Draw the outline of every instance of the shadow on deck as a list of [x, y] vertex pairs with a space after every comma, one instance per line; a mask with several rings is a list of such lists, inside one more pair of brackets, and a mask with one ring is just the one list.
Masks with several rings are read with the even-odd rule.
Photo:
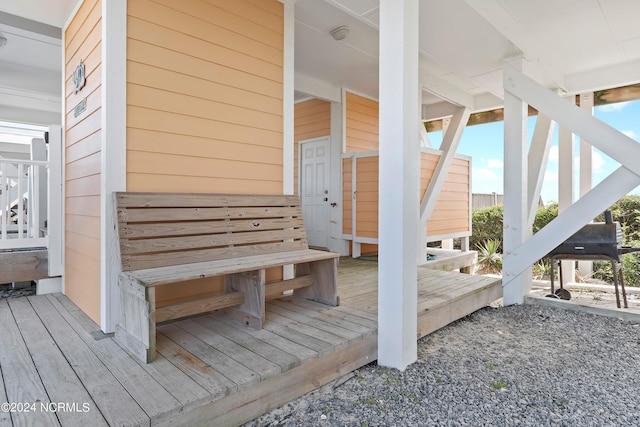
[[[0, 402], [34, 403], [32, 412], [0, 412], [0, 425], [186, 425], [236, 425], [250, 420], [377, 359], [377, 267], [375, 263], [344, 258], [339, 269], [340, 307], [332, 307], [293, 298], [285, 298], [268, 303], [265, 327], [261, 330], [250, 329], [216, 312], [162, 325], [158, 329], [158, 359], [145, 365], [128, 355], [111, 336], [102, 334], [94, 323], [63, 295], [50, 295], [19, 298], [0, 302], [0, 372], [4, 387], [0, 387]], [[421, 269], [419, 298], [420, 334], [424, 335], [478, 308], [501, 290], [499, 281], [488, 282], [483, 277]], [[40, 406], [40, 402], [67, 405], [54, 412], [51, 405]]]

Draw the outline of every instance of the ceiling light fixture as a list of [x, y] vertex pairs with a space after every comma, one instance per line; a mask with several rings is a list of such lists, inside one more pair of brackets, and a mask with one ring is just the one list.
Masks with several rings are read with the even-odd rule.
[[345, 39], [349, 34], [351, 30], [350, 26], [344, 25], [335, 28], [331, 30], [330, 31], [331, 36], [337, 41], [339, 41]]

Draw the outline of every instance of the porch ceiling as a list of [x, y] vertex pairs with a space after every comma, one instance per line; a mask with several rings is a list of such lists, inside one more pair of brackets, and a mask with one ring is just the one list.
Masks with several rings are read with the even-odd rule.
[[[633, 22], [640, 13], [640, 2], [628, 0], [449, 0], [420, 0], [420, 79], [424, 90], [423, 103], [432, 107], [433, 118], [447, 110], [446, 103], [466, 105], [476, 112], [502, 106], [502, 70], [504, 59], [524, 54], [528, 74], [543, 85], [573, 93], [621, 86], [640, 82], [640, 27]], [[295, 7], [296, 19], [295, 63], [296, 73], [336, 86], [341, 86], [378, 98], [378, 48], [379, 0], [298, 0]], [[342, 41], [334, 41], [328, 31], [342, 25], [351, 26], [351, 34]]]
[[[451, 104], [468, 105], [474, 112], [502, 107], [502, 70], [504, 59], [524, 54], [528, 75], [549, 88], [558, 88], [571, 93], [623, 86], [640, 82], [640, 28], [634, 21], [640, 14], [640, 2], [631, 0], [420, 0], [420, 76], [426, 113], [430, 119], [451, 112]], [[13, 117], [6, 112], [34, 113], [32, 123], [60, 121], [60, 30], [78, 0], [0, 0], [0, 35], [8, 39], [7, 45], [0, 49], [0, 115], [5, 121]], [[378, 98], [378, 46], [379, 0], [296, 0], [295, 5], [295, 70], [303, 82], [313, 81], [352, 90], [374, 98]], [[352, 30], [345, 40], [335, 41], [328, 31], [342, 25], [348, 25]], [[302, 97], [307, 87], [296, 87]]]

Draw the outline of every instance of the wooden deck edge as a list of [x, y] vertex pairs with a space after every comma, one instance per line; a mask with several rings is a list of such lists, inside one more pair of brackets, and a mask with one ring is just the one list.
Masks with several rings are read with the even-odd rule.
[[[477, 283], [469, 286], [473, 286], [477, 288], [465, 293], [460, 297], [466, 297], [479, 294], [483, 292], [496, 286], [500, 288], [500, 296], [493, 300], [489, 301], [489, 303], [497, 299], [502, 297], [502, 279], [496, 279], [492, 282], [480, 283], [482, 284]], [[454, 300], [449, 299], [430, 306], [428, 307], [428, 311], [432, 311], [448, 306], [457, 300], [460, 296], [453, 299]], [[420, 316], [420, 307], [422, 303], [418, 302], [419, 312]], [[427, 300], [424, 304], [428, 304]]]
[[435, 309], [424, 311], [418, 314], [418, 338], [421, 338], [488, 305], [492, 302], [502, 297], [502, 291], [501, 281], [497, 281], [489, 286], [484, 287], [474, 292], [463, 295], [462, 297], [444, 304]]
[[614, 308], [607, 308], [588, 305], [579, 303], [541, 296], [536, 296], [528, 295], [524, 297], [524, 304], [561, 308], [575, 311], [585, 313], [608, 317], [620, 319], [627, 321], [640, 323], [640, 312], [636, 311], [631, 311], [634, 309]]
[[283, 405], [377, 359], [377, 334], [373, 334], [351, 344], [339, 347], [336, 351], [312, 360], [288, 371], [282, 375], [272, 378], [228, 396], [187, 412], [182, 412], [174, 418], [154, 425], [161, 426], [225, 425], [232, 426], [240, 425]]
[[44, 249], [36, 250], [22, 250], [7, 252], [0, 252], [0, 264], [2, 267], [0, 270], [0, 284], [37, 280], [49, 277], [48, 274], [48, 251]]
[[[452, 255], [442, 255], [434, 260], [430, 260], [420, 266], [420, 267], [430, 269], [446, 271], [450, 271], [459, 269], [472, 267], [477, 264], [477, 251], [467, 251]], [[430, 248], [426, 251], [429, 252]]]

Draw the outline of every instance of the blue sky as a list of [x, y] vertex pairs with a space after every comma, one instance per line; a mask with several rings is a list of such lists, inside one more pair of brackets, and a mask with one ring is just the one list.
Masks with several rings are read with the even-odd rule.
[[[503, 193], [503, 122], [485, 124], [467, 127], [460, 142], [457, 153], [472, 156], [472, 192], [477, 193]], [[593, 112], [596, 117], [634, 139], [640, 140], [640, 101], [631, 101], [596, 107]], [[558, 201], [558, 126], [556, 126], [541, 195], [544, 202]], [[618, 167], [618, 163], [594, 148], [593, 157], [593, 187]], [[440, 146], [442, 136], [442, 132], [433, 132], [428, 134], [435, 149]], [[528, 119], [529, 139], [535, 126], [536, 116]], [[577, 162], [579, 154], [579, 138], [576, 138], [576, 151], [574, 156]], [[576, 175], [579, 169], [576, 162]], [[632, 192], [638, 193], [640, 188]], [[579, 182], [577, 174], [575, 181]]]

